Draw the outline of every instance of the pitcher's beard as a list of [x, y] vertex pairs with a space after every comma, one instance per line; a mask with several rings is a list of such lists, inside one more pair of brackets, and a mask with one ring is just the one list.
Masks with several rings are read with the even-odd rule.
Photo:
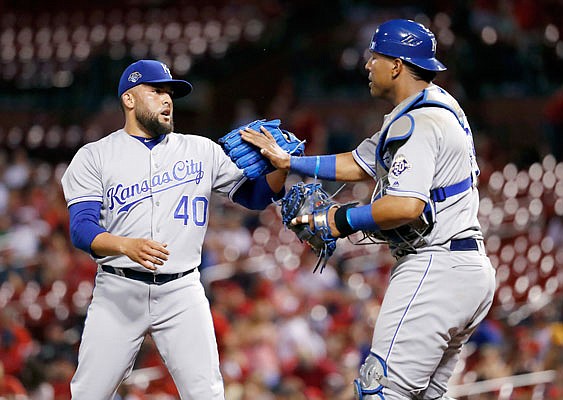
[[172, 118], [170, 119], [170, 123], [163, 123], [159, 121], [159, 114], [148, 112], [136, 112], [136, 118], [139, 124], [148, 132], [155, 137], [160, 135], [172, 133], [174, 127]]

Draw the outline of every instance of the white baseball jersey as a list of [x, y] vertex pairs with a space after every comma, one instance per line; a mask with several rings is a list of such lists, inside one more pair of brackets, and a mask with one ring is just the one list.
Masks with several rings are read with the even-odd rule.
[[[62, 178], [62, 183], [68, 206], [84, 201], [97, 201], [102, 203], [100, 225], [114, 235], [149, 239], [168, 244], [169, 258], [162, 266], [158, 266], [158, 273], [178, 273], [197, 267], [201, 261], [201, 249], [208, 224], [210, 195], [212, 191], [225, 195], [232, 195], [244, 180], [242, 171], [228, 158], [219, 145], [205, 137], [170, 133], [151, 150], [138, 140], [121, 129], [97, 141], [83, 146], [76, 154]], [[98, 265], [106, 264], [118, 268], [130, 268], [146, 272], [145, 268], [123, 255], [97, 258]]]
[[[470, 177], [475, 184], [477, 171], [474, 154], [473, 141], [465, 115], [453, 97], [436, 85], [431, 85], [429, 88], [406, 99], [394, 108], [390, 114], [386, 115], [381, 130], [361, 143], [352, 153], [357, 163], [369, 174], [376, 179], [386, 176], [390, 182], [385, 192], [389, 195], [415, 197], [429, 204], [431, 190], [456, 184]], [[477, 216], [479, 196], [474, 184], [470, 189], [435, 204], [436, 212], [434, 227], [425, 239], [428, 246], [444, 244], [453, 238], [482, 237]], [[413, 103], [424, 107], [412, 109], [405, 113]]]

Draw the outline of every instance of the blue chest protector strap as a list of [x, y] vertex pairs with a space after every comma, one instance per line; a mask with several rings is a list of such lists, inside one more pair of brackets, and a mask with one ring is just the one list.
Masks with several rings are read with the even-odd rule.
[[430, 195], [431, 199], [435, 202], [441, 202], [445, 200], [449, 197], [459, 194], [471, 188], [473, 183], [472, 177], [470, 176], [462, 181], [452, 185], [444, 187], [437, 188], [430, 191]]
[[[421, 92], [419, 96], [415, 97], [411, 103], [407, 105], [392, 118], [391, 122], [387, 123], [381, 134], [380, 140], [376, 149], [376, 157], [384, 168], [388, 170], [383, 160], [383, 155], [388, 145], [394, 141], [407, 139], [412, 132], [412, 130], [405, 136], [393, 138], [388, 138], [387, 134], [392, 123], [410, 111], [422, 108], [431, 107], [436, 107], [445, 109], [451, 112], [465, 131], [467, 135], [472, 135], [470, 130], [463, 120], [463, 116], [458, 114], [454, 109], [451, 104], [447, 104], [439, 99], [439, 94], [437, 98], [430, 98], [436, 95], [435, 91], [431, 93], [427, 88]], [[474, 183], [473, 170], [471, 174], [468, 178], [449, 186], [432, 189], [430, 192], [430, 198], [435, 202], [442, 202], [449, 197], [459, 194], [471, 188]], [[441, 87], [437, 93], [446, 94]], [[430, 205], [427, 205], [425, 211], [428, 211]], [[480, 174], [477, 168], [475, 175]]]

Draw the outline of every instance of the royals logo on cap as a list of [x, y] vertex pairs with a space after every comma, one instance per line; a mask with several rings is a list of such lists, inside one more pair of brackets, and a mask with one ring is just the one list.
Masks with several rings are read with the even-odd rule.
[[172, 76], [169, 68], [166, 64], [162, 63], [161, 64], [161, 65], [165, 73], [171, 78]]

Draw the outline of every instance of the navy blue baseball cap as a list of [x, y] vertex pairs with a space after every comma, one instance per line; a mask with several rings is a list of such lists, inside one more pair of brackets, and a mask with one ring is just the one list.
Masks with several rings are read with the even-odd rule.
[[173, 79], [169, 67], [164, 63], [154, 60], [140, 60], [133, 63], [126, 68], [122, 74], [119, 82], [118, 93], [119, 98], [126, 91], [140, 84], [151, 84], [166, 83], [170, 85], [173, 91], [172, 98], [179, 98], [188, 95], [192, 90], [192, 85], [186, 81]]

